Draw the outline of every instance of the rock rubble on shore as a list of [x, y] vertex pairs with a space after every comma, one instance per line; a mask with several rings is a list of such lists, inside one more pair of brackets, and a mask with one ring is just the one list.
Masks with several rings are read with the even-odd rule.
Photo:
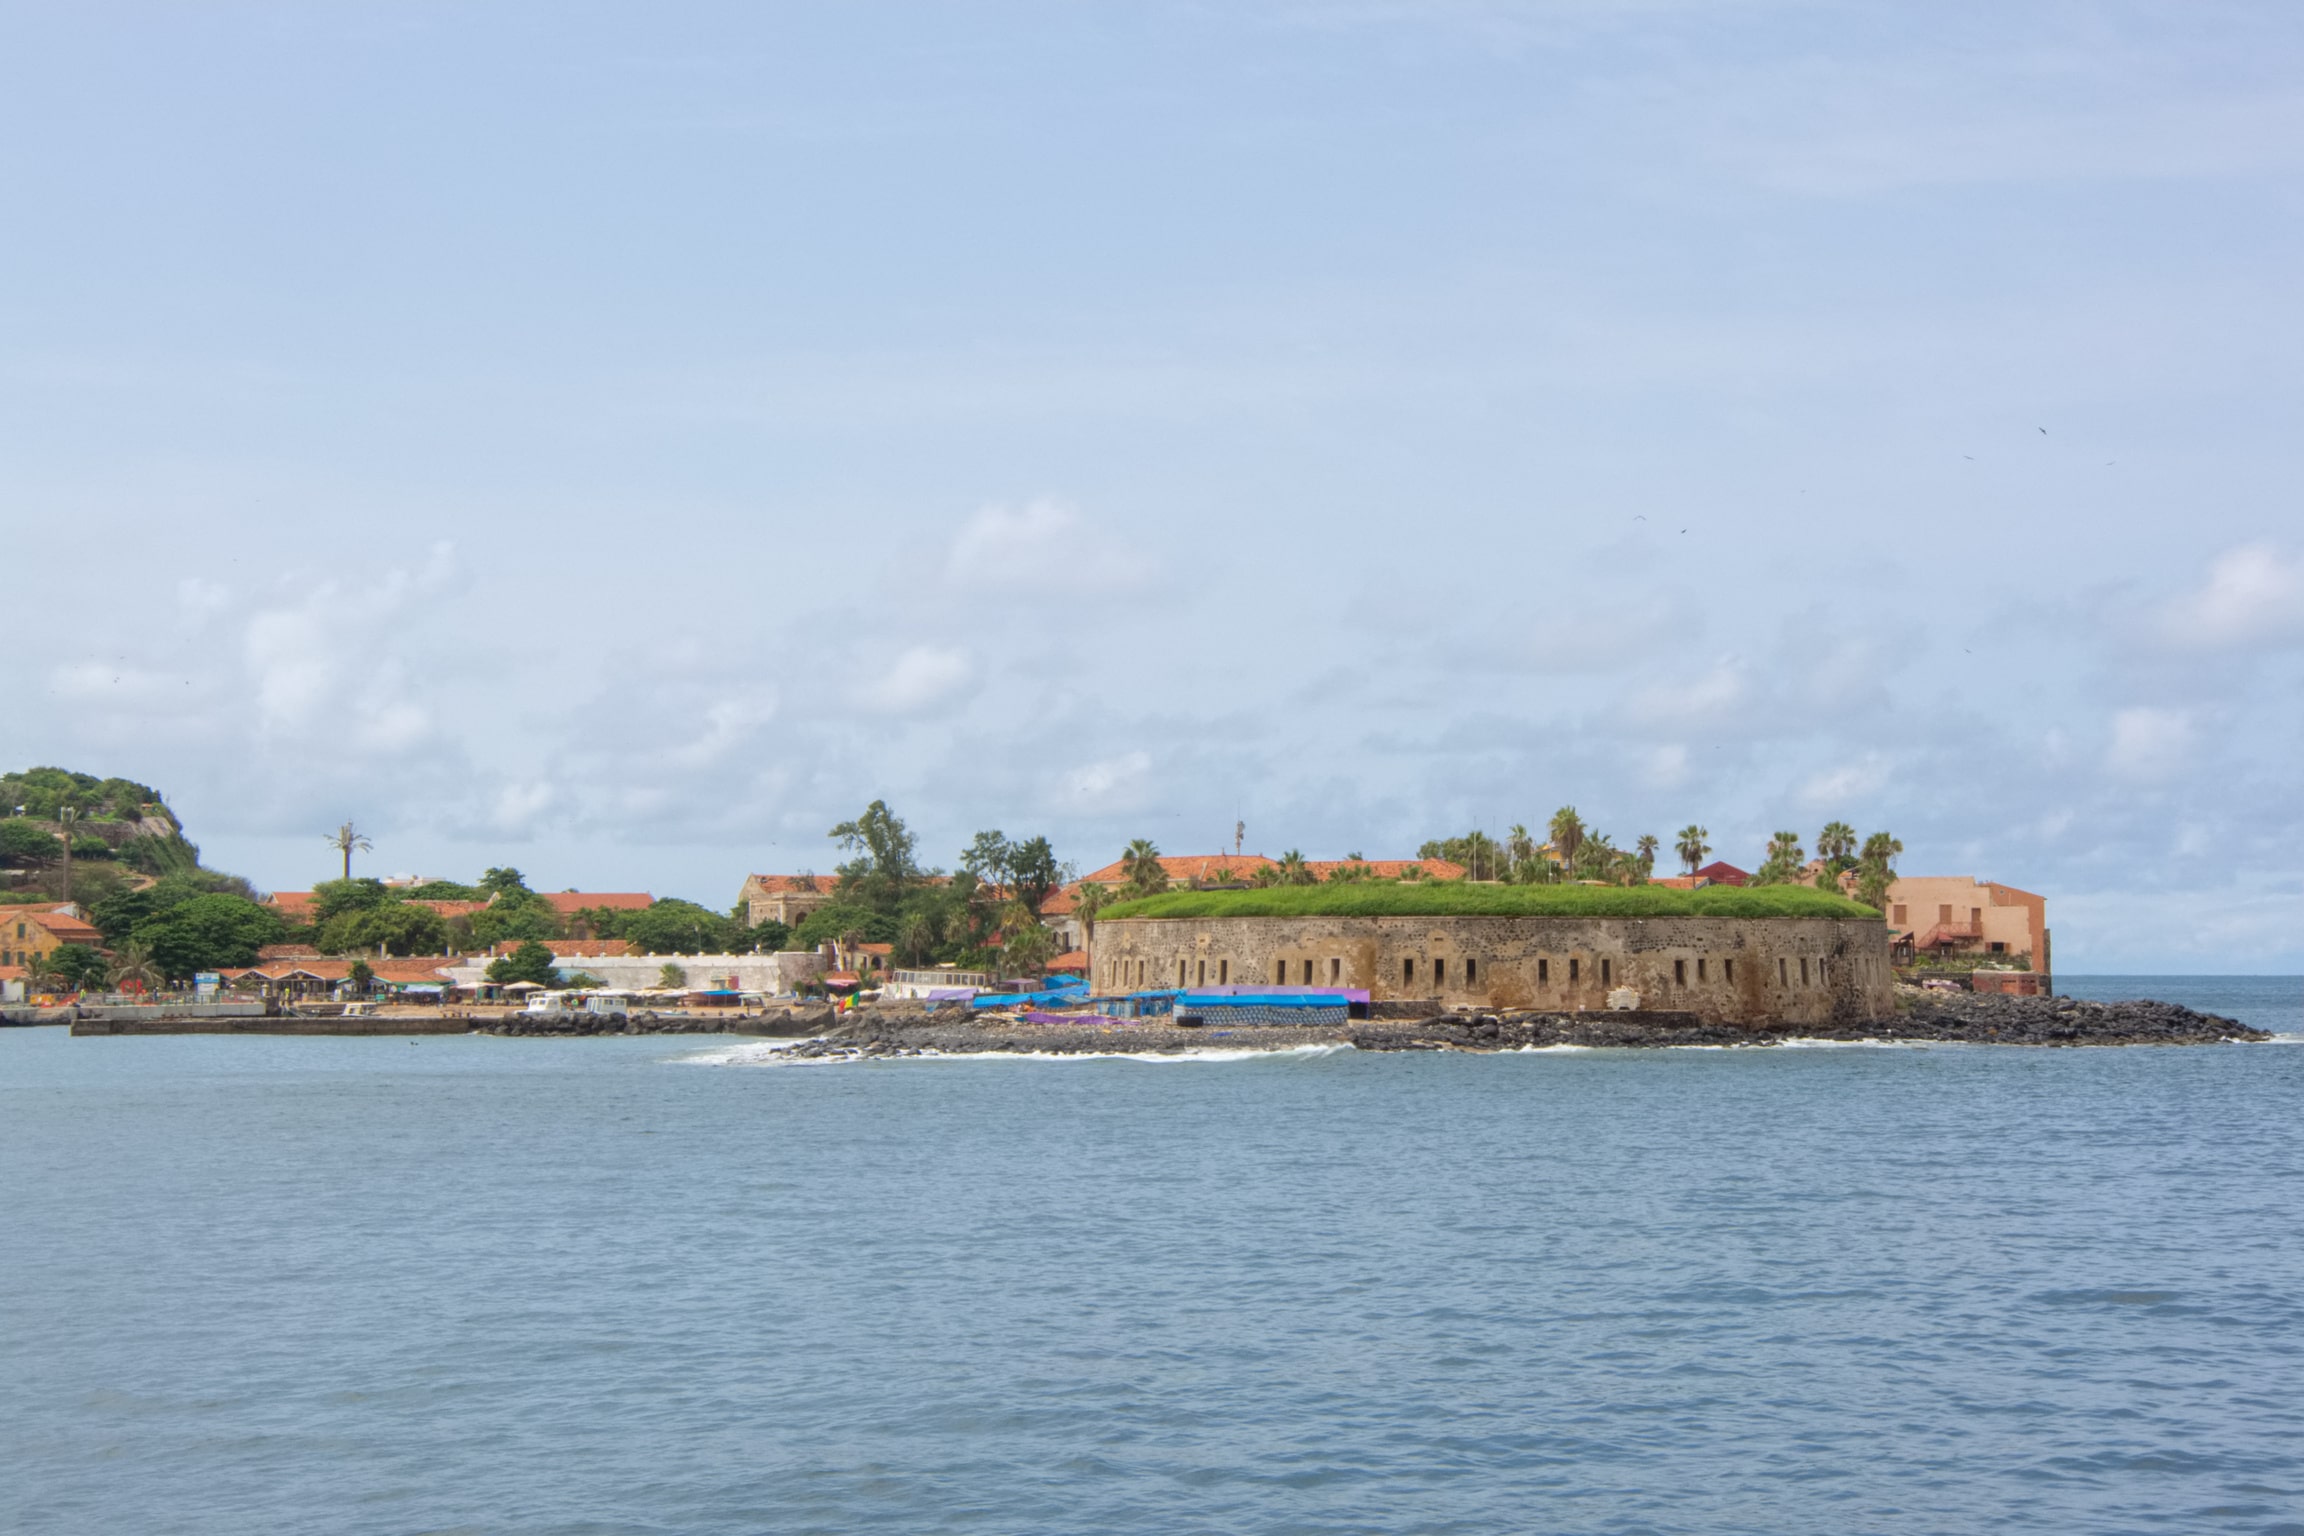
[[1907, 997], [1897, 1018], [1876, 1023], [1758, 1029], [1712, 1023], [1681, 1013], [1453, 1013], [1417, 1018], [1367, 1020], [1319, 1028], [1260, 1027], [1225, 1030], [1181, 1027], [1161, 1019], [1102, 1025], [1034, 1024], [952, 1008], [932, 1010], [917, 1006], [856, 1009], [790, 1050], [795, 1059], [858, 1059], [947, 1054], [1145, 1054], [1222, 1048], [1276, 1050], [1345, 1043], [1363, 1051], [1491, 1051], [1549, 1047], [1767, 1046], [1791, 1040], [1930, 1042], [2048, 1046], [2201, 1044], [2271, 1038], [2236, 1021], [2154, 1001], [2103, 1003], [2066, 998], [1927, 993]]

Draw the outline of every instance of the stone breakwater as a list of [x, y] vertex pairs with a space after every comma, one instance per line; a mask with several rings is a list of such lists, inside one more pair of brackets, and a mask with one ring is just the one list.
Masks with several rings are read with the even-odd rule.
[[1328, 1027], [1189, 1028], [1158, 1020], [1099, 1025], [1033, 1024], [946, 1008], [897, 1007], [856, 1009], [816, 1029], [786, 1031], [815, 1035], [790, 1049], [796, 1059], [855, 1059], [979, 1053], [1060, 1054], [1170, 1053], [1214, 1048], [1279, 1050], [1342, 1043], [1367, 1051], [1494, 1051], [1549, 1047], [1768, 1046], [1791, 1040], [1929, 1042], [2045, 1046], [2189, 1045], [2269, 1039], [2270, 1035], [2229, 1019], [2155, 1001], [2103, 1003], [2061, 997], [2027, 998], [1961, 993], [1905, 997], [1894, 1018], [1870, 1024], [1750, 1027], [1709, 1022], [1692, 1014], [1655, 1012], [1568, 1013], [1476, 1012], [1359, 1021]]

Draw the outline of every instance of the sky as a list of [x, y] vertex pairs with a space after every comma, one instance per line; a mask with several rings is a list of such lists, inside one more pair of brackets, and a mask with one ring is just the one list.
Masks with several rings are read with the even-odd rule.
[[829, 826], [885, 798], [945, 867], [977, 829], [1044, 835], [1085, 870], [1142, 836], [1169, 852], [1252, 851], [1401, 857], [1432, 836], [1542, 822], [1565, 803], [1622, 843], [1699, 822], [1720, 856], [1753, 867], [1770, 832], [1842, 820], [1901, 839], [1905, 874], [1975, 874], [2047, 895], [2060, 971], [2303, 971], [2304, 468], [2304, 10], [2258, 4], [1852, 4], [1709, 0], [1226, 0], [1220, 3], [112, 5], [0, 6], [0, 767], [58, 764], [161, 786], [211, 864], [287, 890], [333, 873], [325, 833], [350, 817], [375, 841], [365, 871], [459, 878], [513, 863], [540, 888], [641, 889], [727, 907], [747, 872], [830, 871]]

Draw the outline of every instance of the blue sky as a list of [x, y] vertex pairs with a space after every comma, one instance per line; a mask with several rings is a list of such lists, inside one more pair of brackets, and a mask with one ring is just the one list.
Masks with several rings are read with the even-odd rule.
[[510, 861], [546, 885], [648, 889], [726, 905], [747, 869], [829, 869], [826, 826], [885, 796], [945, 863], [978, 827], [1045, 833], [1085, 867], [1142, 834], [1177, 852], [1215, 849], [1244, 818], [1252, 849], [1390, 855], [1475, 823], [1496, 831], [1570, 803], [1621, 841], [1699, 820], [1730, 859], [1834, 817], [1901, 836], [1907, 873], [1977, 873], [2048, 894], [2064, 970], [2303, 970], [2304, 518], [2297, 514], [2304, 14], [2257, 6], [1234, 2], [1230, 4], [0, 7], [0, 541], [11, 641], [0, 690], [9, 765], [54, 761], [160, 783], [215, 863], [284, 889], [327, 874], [323, 831], [348, 815], [372, 831], [375, 871], [459, 876]]

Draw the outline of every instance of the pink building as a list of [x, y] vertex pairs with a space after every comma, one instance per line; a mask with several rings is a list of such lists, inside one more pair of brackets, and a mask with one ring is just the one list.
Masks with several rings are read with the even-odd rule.
[[1903, 877], [1889, 887], [1886, 916], [1893, 946], [1910, 948], [1917, 957], [1974, 956], [2012, 960], [2021, 957], [2036, 974], [2051, 972], [2050, 939], [2042, 896], [2003, 884], [1969, 877]]

